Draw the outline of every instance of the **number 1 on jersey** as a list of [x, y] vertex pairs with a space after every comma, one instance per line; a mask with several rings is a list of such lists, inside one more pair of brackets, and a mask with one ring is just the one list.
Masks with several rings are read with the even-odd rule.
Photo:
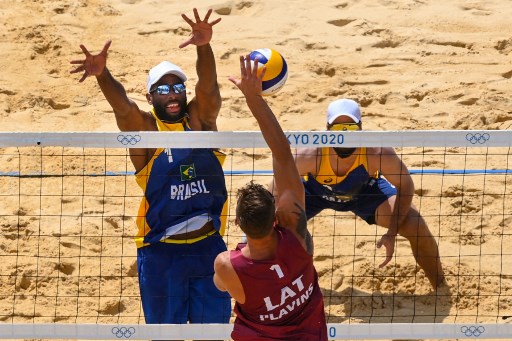
[[275, 264], [271, 266], [270, 269], [276, 271], [277, 274], [279, 278], [283, 278], [284, 276], [284, 274], [282, 270], [278, 264]]

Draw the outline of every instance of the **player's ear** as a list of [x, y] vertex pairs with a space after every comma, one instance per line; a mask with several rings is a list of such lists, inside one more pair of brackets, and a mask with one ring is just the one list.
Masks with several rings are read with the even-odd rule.
[[146, 97], [148, 104], [152, 105], [152, 98], [151, 94], [147, 93], [146, 96]]

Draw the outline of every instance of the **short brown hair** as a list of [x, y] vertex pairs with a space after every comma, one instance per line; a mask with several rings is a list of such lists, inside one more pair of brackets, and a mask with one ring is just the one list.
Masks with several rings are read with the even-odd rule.
[[237, 201], [236, 214], [239, 226], [247, 236], [256, 239], [261, 238], [269, 234], [275, 221], [275, 201], [273, 195], [265, 187], [252, 181], [237, 191]]

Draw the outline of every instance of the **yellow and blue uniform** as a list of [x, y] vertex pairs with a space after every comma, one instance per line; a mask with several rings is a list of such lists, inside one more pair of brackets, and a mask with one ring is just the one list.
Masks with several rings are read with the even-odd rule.
[[306, 214], [308, 219], [313, 217], [325, 209], [331, 209], [339, 211], [351, 211], [363, 219], [370, 224], [375, 224], [375, 212], [379, 205], [397, 193], [396, 188], [378, 173], [370, 175], [368, 169], [367, 152], [366, 148], [360, 148], [360, 151], [352, 165], [344, 176], [337, 176], [334, 172], [330, 162], [329, 152], [329, 148], [326, 147], [321, 149], [321, 159], [319, 169], [316, 176], [310, 173], [304, 177], [303, 182], [306, 194]]
[[[145, 167], [136, 174], [136, 180], [144, 193], [140, 206], [137, 220], [138, 232], [135, 239], [138, 250], [139, 285], [146, 323], [229, 323], [231, 305], [229, 295], [218, 290], [213, 283], [213, 264], [217, 255], [227, 249], [222, 237], [225, 223], [227, 204], [227, 193], [222, 165], [225, 155], [211, 149], [179, 148], [159, 148]], [[153, 114], [157, 122], [159, 131], [190, 131], [187, 119], [182, 123], [168, 124], [162, 122]], [[198, 230], [208, 223], [212, 224], [215, 230], [193, 239], [173, 239], [173, 235], [180, 235]]]

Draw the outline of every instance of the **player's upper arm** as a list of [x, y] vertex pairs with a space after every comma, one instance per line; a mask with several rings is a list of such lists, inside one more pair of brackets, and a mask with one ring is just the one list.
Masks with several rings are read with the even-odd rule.
[[311, 149], [301, 152], [299, 148], [295, 157], [286, 153], [279, 155], [273, 155], [274, 180], [274, 184], [278, 194], [277, 198], [276, 207], [277, 220], [279, 225], [290, 230], [296, 235], [307, 250], [312, 252], [312, 248], [309, 241], [307, 226], [307, 221], [305, 213], [305, 190], [299, 172], [299, 168], [307, 174], [308, 171], [316, 172], [314, 163], [310, 162], [316, 158], [310, 155], [316, 155], [316, 149]]
[[[316, 174], [317, 170], [316, 158], [317, 150], [316, 148], [298, 148], [292, 151], [296, 168], [297, 168], [298, 174], [301, 176], [307, 175], [309, 173]], [[275, 182], [275, 177], [273, 177], [271, 182], [269, 182], [268, 187], [269, 191], [277, 198], [279, 195]]]
[[399, 189], [405, 189], [410, 192], [414, 192], [414, 184], [411, 176], [407, 167], [399, 157], [396, 153], [393, 148], [382, 148], [380, 153], [380, 157], [377, 159], [379, 164], [382, 175], [392, 184]]
[[237, 274], [231, 263], [230, 255], [230, 251], [225, 251], [218, 255], [214, 263], [214, 271], [215, 271], [213, 280], [216, 287], [221, 291], [227, 291], [233, 299], [242, 304], [245, 303], [245, 295], [243, 287]]
[[116, 120], [118, 127], [121, 131], [143, 131], [154, 130], [154, 123], [151, 122], [155, 120], [149, 115], [149, 114], [140, 110], [136, 103], [130, 100], [130, 104], [122, 111], [114, 109]]
[[230, 265], [229, 252], [230, 251], [226, 251], [219, 254], [216, 258], [214, 264], [214, 275], [213, 280], [216, 287], [221, 291], [227, 291], [227, 288], [224, 282], [228, 274], [228, 265]]
[[292, 191], [285, 191], [279, 196], [279, 200], [277, 204], [276, 211], [277, 221], [280, 226], [288, 229], [294, 233], [308, 253], [312, 254], [313, 250], [313, 246], [311, 237], [307, 228], [307, 220], [303, 201], [296, 197]]
[[189, 103], [188, 109], [189, 111], [190, 119], [193, 130], [208, 131], [216, 131], [218, 130], [216, 122], [220, 111], [222, 101], [218, 88], [210, 92], [200, 91], [202, 90], [196, 90], [196, 95]]

